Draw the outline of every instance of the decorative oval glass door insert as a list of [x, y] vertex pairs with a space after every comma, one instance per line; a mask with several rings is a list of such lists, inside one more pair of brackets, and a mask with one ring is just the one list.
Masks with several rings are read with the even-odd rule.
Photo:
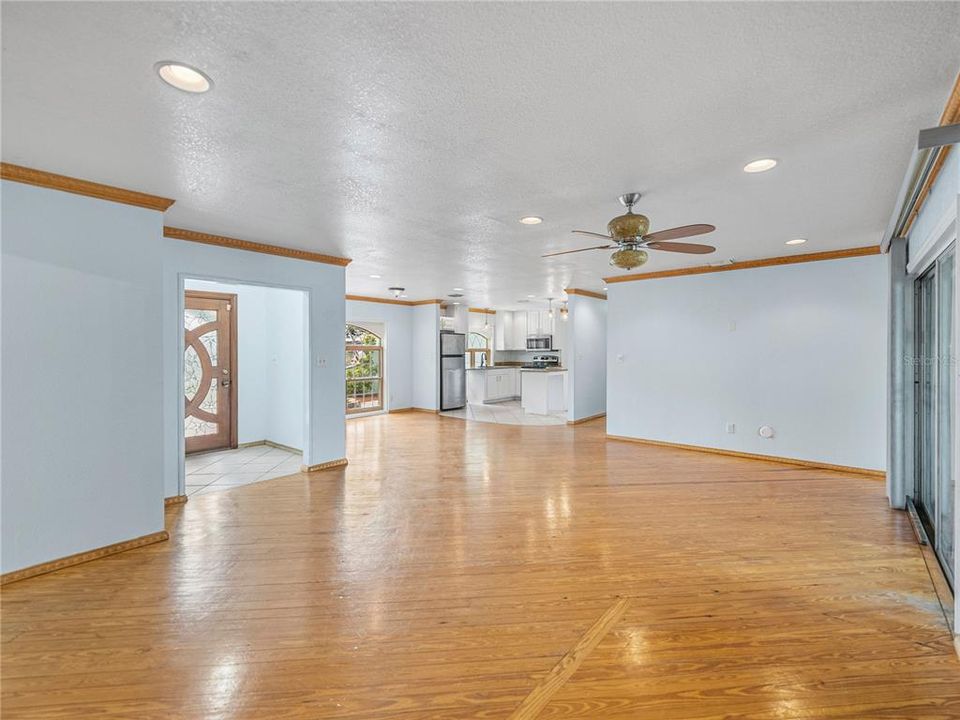
[[185, 297], [184, 324], [184, 400], [185, 406], [184, 425], [186, 453], [231, 447], [235, 439], [233, 364], [235, 296], [187, 290]]

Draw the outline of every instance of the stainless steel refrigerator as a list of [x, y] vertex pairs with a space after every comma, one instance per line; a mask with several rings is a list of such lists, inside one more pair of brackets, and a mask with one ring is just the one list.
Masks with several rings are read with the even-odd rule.
[[465, 335], [461, 333], [440, 333], [440, 410], [450, 410], [464, 407], [466, 403], [465, 344]]

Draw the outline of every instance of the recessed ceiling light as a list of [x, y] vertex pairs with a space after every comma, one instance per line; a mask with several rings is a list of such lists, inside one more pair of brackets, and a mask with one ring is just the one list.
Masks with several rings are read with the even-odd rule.
[[531, 294], [526, 296], [528, 297], [526, 298], [534, 298], [535, 296]]
[[456, 292], [462, 292], [464, 289], [460, 287], [455, 287], [452, 289]]
[[519, 219], [522, 224], [531, 225], [536, 225], [542, 223], [543, 218], [538, 216], [526, 216]]
[[770, 158], [761, 158], [748, 163], [743, 167], [744, 172], [751, 173], [758, 173], [768, 171], [774, 168], [777, 164], [777, 160]]
[[160, 77], [168, 84], [182, 91], [193, 93], [205, 93], [212, 87], [212, 80], [202, 71], [182, 63], [171, 61], [163, 61], [156, 64], [155, 68]]
[[372, 279], [381, 279], [382, 276], [378, 274], [371, 274], [369, 277]]
[[795, 238], [797, 239], [792, 239], [785, 242], [786, 245], [799, 245], [804, 244], [807, 240], [804, 238]]

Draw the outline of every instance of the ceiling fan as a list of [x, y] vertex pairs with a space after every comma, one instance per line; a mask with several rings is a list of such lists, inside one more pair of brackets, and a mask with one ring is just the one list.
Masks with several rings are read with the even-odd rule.
[[709, 233], [715, 230], [715, 226], [707, 224], [695, 224], [649, 233], [649, 219], [641, 214], [634, 214], [632, 208], [640, 199], [641, 193], [627, 193], [619, 197], [619, 202], [627, 208], [627, 213], [616, 217], [608, 222], [608, 235], [575, 229], [574, 233], [603, 238], [614, 243], [575, 250], [546, 254], [541, 257], [549, 257], [592, 250], [619, 248], [611, 256], [610, 265], [628, 270], [644, 264], [648, 258], [647, 250], [655, 250], [693, 254], [707, 254], [717, 250], [713, 246], [693, 243], [671, 242], [676, 239]]

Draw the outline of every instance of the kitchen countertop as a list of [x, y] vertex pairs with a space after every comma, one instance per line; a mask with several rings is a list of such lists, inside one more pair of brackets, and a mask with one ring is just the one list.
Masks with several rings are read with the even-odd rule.
[[565, 372], [568, 370], [565, 368], [521, 368], [522, 372], [549, 373]]
[[481, 367], [469, 367], [465, 369], [469, 371], [472, 370], [498, 370], [509, 369], [513, 368], [520, 369], [520, 366], [510, 365], [488, 365]]

